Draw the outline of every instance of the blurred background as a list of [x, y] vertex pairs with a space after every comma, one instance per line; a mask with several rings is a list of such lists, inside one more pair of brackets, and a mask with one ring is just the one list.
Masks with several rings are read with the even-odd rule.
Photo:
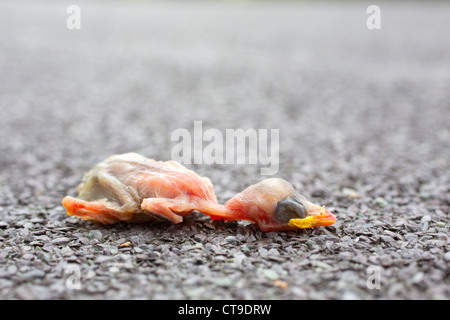
[[[194, 120], [203, 121], [203, 128], [280, 129], [280, 169], [277, 175], [290, 181], [303, 193], [336, 212], [343, 226], [357, 219], [377, 219], [388, 222], [402, 214], [419, 219], [426, 212], [448, 222], [450, 134], [450, 6], [449, 2], [363, 1], [189, 1], [5, 1], [0, 1], [0, 215], [9, 222], [14, 212], [44, 213], [46, 218], [66, 219], [59, 203], [64, 195], [74, 193], [83, 173], [95, 163], [112, 154], [133, 151], [161, 160], [169, 159], [174, 143], [169, 140], [174, 129], [182, 128], [192, 129]], [[247, 186], [261, 179], [258, 166], [244, 165], [188, 166], [211, 179], [220, 201], [224, 201]], [[381, 30], [368, 30], [366, 23], [369, 16], [366, 10], [372, 3], [381, 7]], [[69, 5], [80, 6], [81, 30], [69, 30], [66, 25]], [[360, 202], [351, 202], [347, 196], [355, 191]], [[373, 205], [374, 199], [379, 199], [380, 207], [393, 206], [384, 211]], [[258, 297], [258, 291], [250, 292], [247, 297]]]
[[[83, 169], [111, 154], [133, 150], [158, 159], [168, 159], [174, 143], [169, 140], [175, 128], [193, 129], [193, 120], [203, 121], [203, 128], [280, 129], [280, 175], [301, 175], [327, 173], [341, 181], [340, 171], [353, 174], [392, 174], [390, 166], [402, 166], [404, 161], [448, 169], [449, 115], [450, 60], [449, 7], [447, 2], [381, 2], [381, 30], [368, 30], [366, 22], [370, 15], [366, 11], [371, 2], [335, 1], [316, 2], [224, 1], [211, 2], [133, 1], [79, 1], [81, 30], [69, 30], [66, 25], [70, 1], [1, 1], [0, 64], [1, 76], [0, 145], [3, 174], [8, 165], [22, 172], [37, 170], [34, 162], [40, 162], [45, 171], [55, 167], [55, 162], [69, 170]], [[241, 170], [256, 173], [254, 166], [220, 166], [219, 170]], [[57, 176], [46, 192], [54, 190], [62, 176]]]
[[[1, 134], [4, 138], [0, 145], [3, 157], [7, 154], [44, 161], [48, 157], [97, 159], [104, 155], [133, 150], [161, 159], [170, 157], [172, 131], [177, 128], [192, 128], [194, 119], [203, 121], [205, 127], [224, 128], [280, 128], [281, 162], [287, 165], [320, 165], [323, 158], [343, 159], [370, 156], [369, 166], [389, 155], [425, 153], [434, 154], [433, 161], [444, 161], [440, 141], [448, 142], [449, 99], [449, 12], [447, 3], [381, 2], [381, 30], [369, 30], [366, 25], [368, 2], [337, 1], [319, 2], [221, 1], [215, 2], [113, 1], [77, 1], [81, 14], [81, 30], [70, 30], [65, 26], [71, 1], [19, 1], [12, 4], [4, 0], [0, 6], [3, 17], [1, 24]], [[365, 166], [362, 160], [355, 160], [354, 165]]]

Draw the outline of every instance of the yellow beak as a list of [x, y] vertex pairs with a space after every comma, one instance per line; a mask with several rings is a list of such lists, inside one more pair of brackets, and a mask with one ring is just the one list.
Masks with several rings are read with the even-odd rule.
[[323, 212], [319, 215], [313, 216], [306, 216], [308, 217], [302, 219], [300, 218], [290, 219], [288, 224], [290, 225], [288, 226], [295, 227], [301, 229], [317, 227], [322, 226], [328, 226], [334, 224], [336, 221], [336, 217], [330, 212], [329, 211], [324, 209], [325, 212]]

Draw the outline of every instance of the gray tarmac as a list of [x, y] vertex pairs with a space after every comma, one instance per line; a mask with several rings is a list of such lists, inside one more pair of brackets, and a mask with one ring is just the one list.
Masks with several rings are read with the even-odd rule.
[[[450, 299], [449, 187], [450, 183], [450, 4], [445, 2], [381, 2], [381, 30], [367, 30], [367, 2], [259, 2], [182, 3], [174, 2], [76, 1], [81, 10], [81, 30], [68, 30], [66, 25], [68, 1], [0, 1], [0, 299]], [[334, 226], [294, 232], [262, 232], [254, 225], [241, 222], [214, 222], [197, 212], [178, 225], [126, 225], [104, 226], [66, 216], [61, 200], [67, 194], [74, 195], [84, 173], [109, 155], [133, 151], [155, 159], [168, 160], [175, 144], [170, 137], [177, 127], [192, 130], [194, 121], [202, 121], [205, 128], [279, 129], [279, 170], [275, 176], [289, 180], [299, 192], [336, 214], [338, 221]], [[211, 179], [220, 203], [262, 178], [259, 165], [197, 165], [186, 166]]]

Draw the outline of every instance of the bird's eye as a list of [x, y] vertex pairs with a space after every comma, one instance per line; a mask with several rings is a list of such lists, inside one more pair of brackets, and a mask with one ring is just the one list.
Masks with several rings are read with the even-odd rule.
[[291, 219], [306, 218], [306, 210], [303, 204], [302, 204], [293, 198], [289, 197], [285, 199], [278, 202], [274, 215], [274, 218], [278, 221], [283, 222], [287, 222]]

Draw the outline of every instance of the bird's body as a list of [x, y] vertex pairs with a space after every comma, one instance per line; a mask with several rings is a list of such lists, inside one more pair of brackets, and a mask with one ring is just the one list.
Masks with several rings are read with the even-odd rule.
[[134, 153], [111, 156], [85, 174], [82, 182], [78, 187], [78, 198], [68, 196], [63, 199], [68, 215], [75, 215], [83, 219], [96, 221], [105, 224], [110, 224], [122, 221], [134, 222], [159, 221], [167, 221], [173, 223], [180, 223], [184, 216], [194, 211], [199, 211], [208, 215], [213, 219], [238, 220], [248, 220], [257, 223], [263, 231], [278, 230], [290, 230], [299, 228], [307, 213], [317, 216], [328, 217], [322, 223], [312, 224], [306, 227], [332, 224], [335, 220], [333, 215], [324, 209], [311, 203], [296, 193], [292, 186], [284, 180], [275, 178], [263, 180], [259, 183], [249, 187], [231, 199], [224, 206], [218, 203], [210, 180], [197, 174], [174, 161], [156, 161]]

